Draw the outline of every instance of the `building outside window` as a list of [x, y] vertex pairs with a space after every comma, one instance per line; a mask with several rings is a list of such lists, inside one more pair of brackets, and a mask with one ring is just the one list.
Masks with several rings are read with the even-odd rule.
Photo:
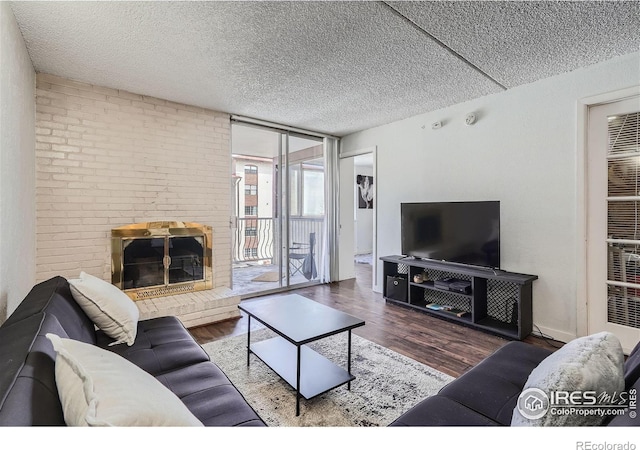
[[[277, 206], [274, 189], [278, 182], [278, 167], [275, 159], [250, 156], [234, 155], [234, 164], [237, 181], [235, 185], [237, 195], [235, 199], [238, 222], [234, 243], [234, 253], [239, 261], [256, 259], [267, 260], [273, 258], [275, 241], [274, 233], [277, 232], [275, 210]], [[289, 209], [288, 214], [292, 221], [289, 225], [289, 239], [298, 242], [308, 242], [312, 231], [317, 234], [325, 212], [324, 195], [324, 162], [321, 158], [309, 159], [306, 150], [298, 154], [295, 160], [289, 165], [287, 174], [289, 183], [287, 191]]]
[[290, 170], [290, 213], [292, 217], [319, 217], [324, 215], [324, 167], [311, 164], [298, 164], [292, 166]]
[[244, 251], [244, 257], [247, 258], [255, 258], [258, 256], [257, 249], [258, 248], [245, 248]]

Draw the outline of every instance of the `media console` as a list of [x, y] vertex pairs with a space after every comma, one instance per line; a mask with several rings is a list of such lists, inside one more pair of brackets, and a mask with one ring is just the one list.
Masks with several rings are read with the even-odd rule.
[[[537, 276], [509, 272], [454, 263], [417, 259], [394, 255], [379, 258], [383, 261], [383, 292], [386, 300], [398, 304], [412, 308], [445, 319], [511, 339], [522, 340], [532, 332], [532, 284]], [[415, 275], [421, 275], [425, 281], [414, 282]], [[459, 286], [469, 286], [463, 290]]]

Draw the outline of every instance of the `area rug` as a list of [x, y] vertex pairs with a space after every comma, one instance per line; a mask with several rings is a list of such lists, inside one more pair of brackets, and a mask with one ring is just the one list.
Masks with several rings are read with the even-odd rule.
[[[250, 366], [247, 367], [246, 350], [247, 334], [216, 341], [203, 345], [210, 357], [225, 373], [259, 415], [269, 426], [292, 427], [343, 427], [386, 426], [421, 400], [438, 392], [452, 377], [352, 333], [352, 374], [356, 377], [348, 391], [346, 384], [310, 400], [301, 399], [299, 416], [295, 416], [295, 391], [259, 359], [251, 354]], [[342, 367], [346, 368], [347, 354], [347, 332], [309, 344], [312, 348]], [[256, 342], [274, 335], [268, 330], [262, 329], [251, 333], [251, 341]]]
[[266, 272], [252, 279], [251, 281], [268, 282], [275, 282], [279, 281], [280, 275], [281, 274], [277, 271], [272, 271], [274, 272]]

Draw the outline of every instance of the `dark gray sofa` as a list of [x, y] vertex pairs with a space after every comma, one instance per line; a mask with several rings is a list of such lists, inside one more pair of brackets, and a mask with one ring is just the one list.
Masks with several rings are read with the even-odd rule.
[[[393, 422], [389, 426], [510, 426], [512, 419], [512, 415], [518, 398], [524, 387], [531, 372], [552, 352], [524, 342], [514, 341], [505, 345], [467, 372], [441, 389], [439, 393], [422, 401]], [[627, 358], [624, 368], [625, 384], [625, 391], [633, 389], [640, 390], [640, 342]], [[634, 417], [627, 410], [625, 414], [605, 420], [604, 424], [608, 426], [640, 426], [640, 418]]]
[[109, 346], [113, 340], [98, 330], [74, 300], [67, 280], [60, 276], [37, 284], [0, 328], [0, 426], [64, 426], [65, 422], [55, 380], [55, 354], [51, 342], [45, 337], [45, 333], [54, 333], [61, 337], [83, 341], [117, 353], [152, 375], [177, 395], [192, 413], [206, 426], [264, 426], [264, 423], [226, 376], [214, 363], [176, 317], [165, 317], [139, 321], [136, 341], [131, 347], [124, 344]]

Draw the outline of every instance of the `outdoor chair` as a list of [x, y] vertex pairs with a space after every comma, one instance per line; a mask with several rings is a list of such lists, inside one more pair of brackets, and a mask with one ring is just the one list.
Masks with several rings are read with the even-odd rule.
[[307, 280], [311, 280], [317, 278], [317, 270], [315, 260], [315, 250], [316, 236], [314, 231], [309, 234], [309, 239], [308, 243], [301, 243], [293, 242], [289, 252], [290, 272], [290, 277], [292, 277], [298, 273], [302, 274]]

